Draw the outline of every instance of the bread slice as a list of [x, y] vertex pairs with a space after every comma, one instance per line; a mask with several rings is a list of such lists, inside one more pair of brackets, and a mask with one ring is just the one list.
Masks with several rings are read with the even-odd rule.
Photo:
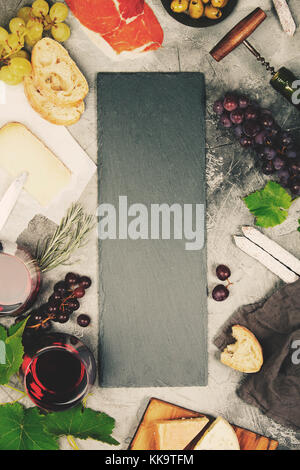
[[230, 367], [241, 372], [248, 373], [255, 373], [259, 371], [263, 364], [263, 352], [260, 344], [251, 331], [240, 325], [234, 325], [232, 328], [232, 335], [236, 340], [236, 342], [227, 346], [221, 354], [221, 362]]
[[72, 106], [60, 106], [55, 104], [44, 96], [43, 93], [36, 84], [32, 76], [24, 76], [24, 90], [27, 98], [33, 109], [45, 119], [53, 124], [60, 125], [69, 126], [76, 123], [80, 118], [85, 108], [84, 102], [81, 101]]
[[28, 178], [24, 187], [42, 206], [46, 206], [50, 204], [54, 198], [62, 192], [67, 186], [71, 179], [71, 171], [28, 129], [22, 123], [12, 122], [7, 124], [0, 129], [0, 167], [7, 171], [12, 177], [16, 177], [24, 172], [28, 172]]
[[209, 427], [203, 434], [198, 442], [195, 446], [193, 450], [240, 450], [239, 442], [236, 434], [234, 430], [230, 424], [223, 418], [220, 415]]
[[56, 41], [46, 37], [37, 42], [32, 51], [32, 63], [34, 80], [38, 88], [42, 91], [44, 96], [52, 101], [55, 105], [62, 106], [71, 106], [76, 104], [83, 100], [87, 94], [89, 89], [87, 81], [64, 47]]
[[156, 421], [153, 426], [155, 445], [155, 449], [160, 450], [183, 450], [192, 440], [205, 426], [209, 421], [207, 417], [198, 417], [200, 418], [195, 418], [167, 420]]

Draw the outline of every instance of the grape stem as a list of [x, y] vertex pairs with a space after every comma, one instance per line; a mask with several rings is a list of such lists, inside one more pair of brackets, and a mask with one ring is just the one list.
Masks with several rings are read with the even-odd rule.
[[233, 284], [229, 279], [228, 277], [227, 281], [227, 285], [224, 287], [228, 288], [230, 285], [234, 285]]

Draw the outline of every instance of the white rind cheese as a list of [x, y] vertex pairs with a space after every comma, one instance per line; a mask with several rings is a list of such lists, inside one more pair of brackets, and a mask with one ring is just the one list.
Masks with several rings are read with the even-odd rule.
[[67, 186], [70, 182], [71, 178], [71, 172], [45, 145], [22, 124], [16, 122], [12, 122], [7, 124], [0, 129], [0, 167], [9, 173], [12, 177], [16, 177], [25, 171], [28, 173], [28, 178], [24, 187], [28, 192], [32, 196], [43, 206], [48, 206], [56, 196], [58, 196]]

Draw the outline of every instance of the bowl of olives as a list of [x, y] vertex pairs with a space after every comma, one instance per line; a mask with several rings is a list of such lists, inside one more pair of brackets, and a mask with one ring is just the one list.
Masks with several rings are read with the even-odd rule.
[[236, 6], [238, 0], [161, 0], [164, 7], [169, 14], [177, 21], [185, 25], [198, 28], [207, 27], [215, 25], [222, 21], [230, 15]]

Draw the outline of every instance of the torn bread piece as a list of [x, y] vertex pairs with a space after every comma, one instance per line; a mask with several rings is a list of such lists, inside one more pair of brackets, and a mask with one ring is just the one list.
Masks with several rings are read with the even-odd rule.
[[193, 449], [194, 450], [240, 450], [239, 442], [236, 434], [232, 426], [223, 418], [220, 415], [208, 428], [203, 434]]
[[230, 367], [241, 372], [248, 373], [255, 373], [259, 371], [263, 364], [263, 352], [260, 344], [251, 331], [240, 325], [234, 325], [232, 328], [232, 335], [236, 340], [236, 342], [227, 346], [221, 354], [221, 362]]
[[197, 418], [186, 418], [161, 421], [157, 421], [153, 424], [153, 428], [155, 443], [155, 449], [160, 450], [183, 450], [192, 440], [206, 425], [210, 420], [206, 417], [201, 417]]

